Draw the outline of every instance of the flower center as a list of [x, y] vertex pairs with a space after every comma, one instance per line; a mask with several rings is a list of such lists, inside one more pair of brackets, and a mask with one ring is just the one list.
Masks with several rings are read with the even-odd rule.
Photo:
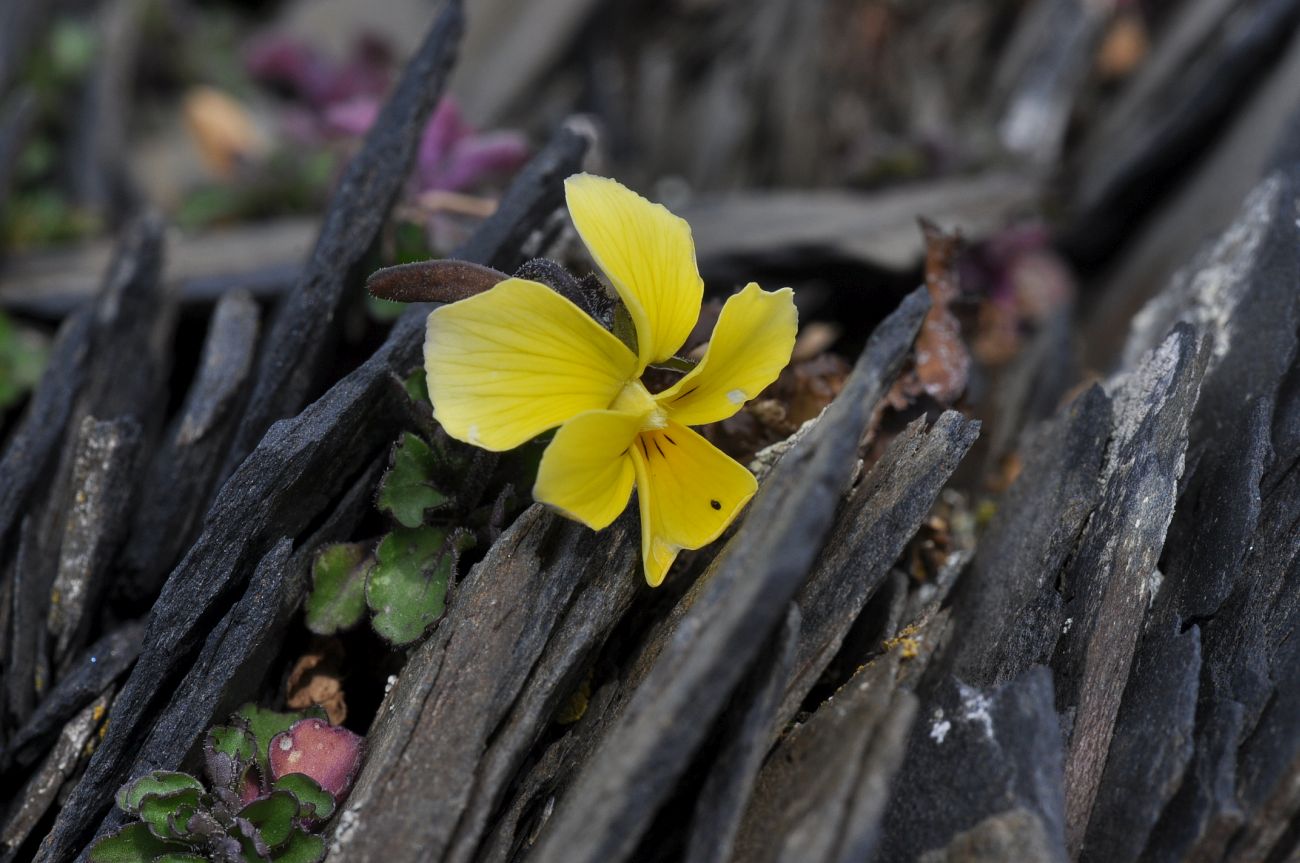
[[661, 429], [667, 427], [667, 416], [646, 388], [636, 379], [625, 384], [610, 406], [611, 410], [638, 415], [642, 417], [641, 431]]

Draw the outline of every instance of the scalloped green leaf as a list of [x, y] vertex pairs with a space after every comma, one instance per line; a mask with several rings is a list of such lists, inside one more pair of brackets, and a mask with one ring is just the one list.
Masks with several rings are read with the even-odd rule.
[[334, 812], [335, 804], [333, 796], [308, 775], [301, 773], [290, 773], [282, 776], [273, 784], [273, 791], [283, 790], [293, 795], [299, 804], [299, 817], [323, 821]]
[[190, 818], [200, 806], [203, 793], [192, 788], [185, 788], [168, 794], [147, 794], [139, 802], [139, 816], [154, 834], [163, 840], [186, 840], [189, 834], [186, 825]]
[[294, 827], [294, 820], [299, 814], [299, 800], [290, 792], [281, 790], [248, 804], [239, 812], [237, 817], [244, 819], [256, 827], [263, 841], [272, 848], [279, 845], [288, 839]]
[[196, 790], [200, 794], [204, 793], [205, 789], [202, 783], [194, 777], [186, 773], [167, 771], [154, 771], [122, 787], [116, 795], [116, 801], [119, 808], [130, 815], [138, 815], [141, 802], [146, 795], [165, 795], [188, 789]]
[[398, 528], [382, 539], [377, 550], [377, 564], [367, 580], [366, 599], [372, 614], [372, 625], [377, 633], [395, 645], [409, 644], [419, 638], [443, 613], [448, 585], [455, 571], [460, 553], [474, 543], [472, 534], [439, 526], [426, 526], [417, 528]]
[[322, 837], [314, 835], [295, 829], [286, 842], [272, 852], [272, 860], [276, 863], [318, 863], [325, 858], [326, 844]]
[[316, 555], [312, 568], [313, 586], [305, 605], [306, 623], [309, 630], [319, 635], [330, 635], [355, 626], [365, 613], [365, 581], [375, 562], [366, 545], [358, 543], [341, 543], [326, 546]]
[[92, 863], [150, 863], [163, 855], [188, 853], [189, 849], [178, 843], [164, 841], [153, 835], [146, 825], [137, 822], [129, 825], [95, 843], [90, 852], [89, 857]]
[[381, 482], [376, 502], [377, 507], [408, 529], [419, 527], [428, 513], [446, 508], [451, 502], [451, 498], [436, 487], [435, 475], [438, 468], [438, 455], [425, 441], [415, 434], [407, 432], [402, 435], [394, 449], [389, 470], [385, 474]]

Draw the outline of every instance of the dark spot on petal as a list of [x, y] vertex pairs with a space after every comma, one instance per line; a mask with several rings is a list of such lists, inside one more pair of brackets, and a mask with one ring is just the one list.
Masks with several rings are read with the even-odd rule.
[[662, 449], [659, 444], [657, 439], [653, 440], [656, 449], [662, 457], [666, 457]]
[[710, 506], [715, 510], [721, 510], [721, 503], [717, 500], [710, 500]]
[[664, 433], [663, 437], [668, 440], [669, 444], [676, 445], [676, 443], [669, 435], [665, 434]]

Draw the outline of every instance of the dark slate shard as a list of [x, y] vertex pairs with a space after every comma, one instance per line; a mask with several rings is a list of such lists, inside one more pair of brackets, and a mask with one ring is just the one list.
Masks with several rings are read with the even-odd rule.
[[875, 403], [915, 335], [929, 303], [923, 291], [917, 291], [875, 331], [840, 395], [809, 433], [784, 454], [760, 488], [740, 528], [715, 559], [695, 598], [620, 716], [613, 723], [558, 806], [532, 853], [539, 863], [623, 860], [635, 847], [651, 818], [682, 774], [734, 688], [806, 578], [852, 473], [858, 445]]
[[93, 735], [100, 726], [111, 701], [112, 686], [92, 702], [81, 707], [80, 711], [57, 730], [57, 740], [42, 764], [22, 787], [15, 804], [7, 813], [0, 830], [0, 863], [9, 863], [17, 858], [43, 818], [55, 802], [60, 791], [86, 759], [88, 750], [93, 744]]
[[50, 592], [47, 627], [53, 640], [53, 661], [63, 669], [83, 646], [96, 619], [112, 560], [124, 539], [131, 508], [141, 444], [140, 424], [130, 418], [100, 421], [88, 415], [81, 425], [73, 467], [72, 495], [61, 540], [57, 573]]
[[254, 448], [273, 421], [293, 415], [317, 392], [323, 375], [333, 360], [333, 348], [347, 293], [409, 175], [425, 123], [441, 97], [455, 59], [465, 20], [461, 0], [447, 0], [417, 53], [409, 60], [392, 94], [363, 143], [361, 150], [351, 159], [326, 212], [316, 245], [294, 290], [287, 294], [269, 327], [245, 413], [236, 432], [224, 473], [228, 473]]
[[[413, 656], [381, 709], [366, 763], [344, 810], [335, 837], [335, 850], [351, 859], [379, 861], [400, 858], [417, 846], [429, 858], [441, 860], [472, 796], [481, 766], [491, 771], [497, 750], [483, 756], [522, 692], [531, 672], [582, 583], [635, 578], [640, 535], [631, 511], [599, 534], [534, 504], [501, 536], [452, 597], [447, 617]], [[556, 687], [548, 694], [552, 712], [571, 690]], [[517, 742], [508, 754], [516, 760], [524, 754]]]
[[907, 744], [907, 753], [886, 812], [882, 840], [876, 859], [883, 861], [914, 860], [924, 851], [944, 848], [957, 836], [990, 816], [1018, 808], [1033, 814], [1042, 823], [1050, 853], [1035, 860], [1065, 862], [1063, 748], [1050, 670], [1037, 665], [1007, 683], [987, 688], [972, 687], [951, 676], [934, 686], [924, 702]]
[[944, 848], [927, 851], [918, 858], [918, 863], [1007, 863], [1011, 861], [1048, 861], [1059, 858], [1059, 841], [1053, 837], [1041, 818], [1032, 812], [1018, 807], [987, 817], [971, 828], [958, 834]]
[[192, 540], [214, 489], [223, 456], [236, 422], [254, 362], [260, 325], [260, 309], [247, 292], [233, 291], [221, 297], [214, 310], [198, 368], [180, 412], [173, 421], [158, 452], [152, 458], [133, 519], [131, 538], [124, 552], [123, 564], [129, 574], [114, 585], [115, 592], [130, 603], [150, 599], [157, 591], [170, 568]]
[[[6, 478], [0, 485], [0, 549], [16, 549], [19, 523], [28, 510], [34, 490], [52, 469], [86, 375], [92, 317], [91, 309], [86, 307], [70, 315], [60, 327], [45, 370], [22, 418], [10, 437], [0, 460], [0, 475]], [[7, 554], [0, 551], [0, 565]]]
[[4, 761], [23, 768], [33, 764], [66, 723], [80, 710], [108, 688], [116, 679], [128, 669], [138, 656], [144, 627], [142, 622], [129, 622], [102, 637], [83, 652], [78, 659], [45, 696], [29, 721], [13, 735], [4, 754]]
[[1081, 179], [1081, 213], [1062, 243], [1072, 259], [1086, 266], [1101, 263], [1170, 192], [1189, 169], [1215, 142], [1224, 128], [1274, 67], [1287, 48], [1290, 36], [1300, 18], [1300, 3], [1295, 0], [1253, 0], [1248, 13], [1237, 16], [1234, 26], [1216, 27], [1205, 44], [1198, 45], [1190, 68], [1182, 68], [1166, 87], [1159, 88], [1133, 118], [1113, 129], [1114, 139], [1090, 158], [1091, 165]]
[[837, 516], [832, 532], [808, 579], [795, 598], [803, 616], [794, 675], [784, 695], [780, 716], [783, 723], [789, 721], [838, 650], [864, 607], [930, 511], [934, 501], [977, 436], [979, 424], [949, 410], [929, 428], [919, 419], [891, 442], [887, 450], [855, 488]]
[[36, 705], [37, 697], [49, 687], [51, 678], [48, 662], [48, 633], [44, 624], [52, 577], [52, 567], [37, 568], [36, 560], [39, 556], [34, 518], [24, 518], [15, 538], [18, 548], [9, 576], [11, 607], [4, 676], [4, 716], [7, 724], [23, 724], [29, 720]]
[[1193, 728], [1201, 663], [1200, 629], [1193, 627], [1182, 634], [1163, 628], [1148, 629], [1139, 643], [1133, 667], [1115, 723], [1115, 730], [1079, 857], [1085, 863], [1124, 863], [1138, 859], [1163, 809], [1177, 790], [1193, 753]]
[[161, 277], [164, 249], [164, 223], [159, 215], [150, 212], [137, 218], [126, 228], [116, 248], [104, 284], [94, 303], [94, 323], [91, 335], [91, 360], [80, 408], [84, 413], [106, 420], [130, 415], [140, 423], [148, 441], [161, 421], [166, 402], [165, 386], [170, 367], [175, 307], [170, 291]]
[[1103, 493], [1063, 579], [1063, 613], [1071, 625], [1058, 642], [1053, 662], [1061, 711], [1070, 711], [1066, 772], [1068, 841], [1074, 854], [1081, 845], [1112, 735], [1115, 720], [1143, 622], [1159, 585], [1158, 562], [1173, 511], [1187, 443], [1188, 422], [1195, 405], [1207, 351], [1199, 349], [1192, 327], [1180, 323], [1163, 343], [1147, 355], [1137, 369], [1113, 383], [1112, 434], [1102, 472]]
[[[1289, 680], [1295, 667], [1294, 634], [1300, 619], [1300, 447], [1294, 444], [1275, 449], [1270, 467], [1260, 482], [1259, 519], [1230, 595], [1214, 615], [1201, 623], [1204, 659], [1196, 726], [1196, 754], [1182, 788], [1162, 818], [1162, 828], [1151, 842], [1160, 859], [1178, 859], [1193, 854], [1218, 854], [1231, 842], [1258, 850], [1285, 818], [1288, 775], [1269, 773], [1293, 757], [1283, 745], [1269, 748], [1270, 755], [1261, 759], [1257, 745], [1273, 735], [1300, 740], [1297, 713], [1286, 714]], [[1288, 394], [1279, 404], [1279, 417], [1288, 416], [1292, 408]], [[1244, 824], [1246, 838], [1233, 839], [1234, 832]], [[1266, 714], [1274, 730], [1264, 731]], [[1291, 722], [1290, 738], [1282, 727]], [[1251, 762], [1247, 778], [1247, 751]]]
[[1137, 317], [1126, 353], [1130, 358], [1179, 320], [1193, 322], [1209, 344], [1211, 352], [1198, 404], [1192, 418], [1187, 470], [1162, 567], [1171, 582], [1166, 603], [1181, 621], [1209, 617], [1224, 603], [1241, 568], [1259, 513], [1259, 482], [1269, 459], [1270, 428], [1279, 385], [1296, 357], [1300, 323], [1300, 297], [1293, 287], [1300, 282], [1300, 234], [1296, 227], [1298, 186], [1291, 177], [1280, 172], [1270, 175], [1249, 195], [1235, 223]]
[[[1246, 816], [1242, 831], [1230, 842], [1230, 859], [1237, 861], [1262, 860], [1283, 840], [1288, 825], [1300, 815], [1300, 640], [1291, 635], [1279, 653], [1274, 693], [1239, 750], [1238, 791]], [[1297, 585], [1294, 579], [1290, 589], [1295, 590]], [[1293, 618], [1292, 625], [1300, 622]]]
[[787, 612], [786, 619], [737, 691], [732, 707], [722, 717], [717, 735], [718, 745], [695, 804], [682, 863], [724, 863], [730, 858], [745, 809], [764, 759], [781, 727], [777, 714], [781, 698], [793, 671], [801, 620], [798, 604], [793, 604]]
[[[524, 767], [533, 746], [547, 729], [560, 704], [577, 688], [596, 655], [633, 604], [647, 599], [648, 588], [634, 564], [606, 567], [599, 577], [580, 582], [574, 597], [554, 630], [508, 715], [493, 736], [478, 766], [471, 793], [444, 858], [448, 863], [467, 863], [475, 858], [489, 828], [519, 771]], [[639, 532], [633, 525], [625, 542], [635, 546]], [[602, 711], [589, 707], [587, 715], [599, 715]]]
[[[1193, 757], [1176, 794], [1162, 813], [1151, 834], [1142, 858], [1153, 863], [1179, 863], [1188, 859], [1192, 846], [1223, 849], [1229, 839], [1241, 825], [1243, 817], [1236, 795], [1236, 745], [1242, 735], [1244, 711], [1239, 703], [1228, 701], [1212, 704], [1201, 691], [1195, 723], [1196, 735]], [[1206, 859], [1217, 859], [1222, 853]]]
[[894, 690], [897, 657], [890, 653], [862, 669], [830, 699], [823, 703], [807, 722], [792, 730], [774, 750], [758, 777], [731, 859], [737, 863], [820, 861], [843, 863], [872, 859], [890, 786], [902, 762], [916, 710], [915, 695]]
[[1110, 434], [1110, 400], [1100, 387], [1092, 387], [1064, 409], [1059, 416], [1031, 431], [1018, 446], [1025, 458], [1019, 477], [998, 502], [996, 514], [978, 541], [971, 565], [955, 587], [951, 604], [953, 629], [934, 668], [936, 673], [951, 674], [977, 687], [991, 687], [1014, 679], [1033, 665], [1048, 662], [1064, 623], [1057, 586], [1099, 497], [1099, 479], [1105, 447]]

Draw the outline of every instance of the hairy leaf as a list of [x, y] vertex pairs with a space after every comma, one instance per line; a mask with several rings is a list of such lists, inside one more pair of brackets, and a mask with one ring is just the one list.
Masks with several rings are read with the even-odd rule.
[[313, 588], [306, 602], [306, 624], [309, 630], [320, 635], [330, 635], [350, 628], [359, 622], [365, 611], [365, 581], [375, 562], [365, 545], [358, 543], [340, 543], [324, 547], [317, 555], [313, 564]]
[[366, 598], [372, 613], [372, 623], [376, 632], [395, 645], [409, 644], [419, 638], [443, 613], [447, 588], [454, 573], [460, 552], [472, 545], [473, 537], [468, 532], [433, 526], [413, 528], [398, 528], [383, 538], [377, 550], [378, 562], [367, 581]]
[[407, 432], [400, 439], [393, 452], [392, 465], [383, 478], [378, 492], [377, 505], [379, 509], [392, 517], [404, 527], [415, 528], [420, 526], [428, 512], [446, 507], [451, 501], [450, 497], [439, 490], [435, 484], [435, 473], [439, 467], [437, 453], [417, 435]]

